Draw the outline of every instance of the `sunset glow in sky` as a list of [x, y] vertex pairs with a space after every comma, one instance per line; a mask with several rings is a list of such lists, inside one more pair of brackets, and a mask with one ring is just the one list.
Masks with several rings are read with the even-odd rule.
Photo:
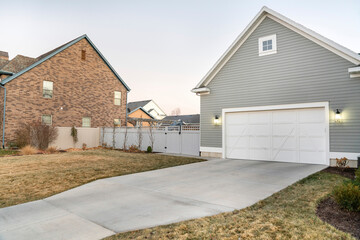
[[182, 114], [199, 113], [199, 97], [190, 92], [264, 5], [340, 44], [356, 52], [360, 52], [360, 0], [344, 0], [340, 1], [328, 0], [304, 0], [300, 1], [278, 0], [269, 1], [261, 0], [137, 0], [106, 1], [78, 0], [45, 1], [36, 0], [28, 1], [0, 1], [1, 11], [0, 18], [1, 28], [0, 51], [8, 51], [11, 59], [18, 54], [32, 57], [36, 57], [81, 35], [87, 34], [132, 90], [129, 94], [129, 101], [152, 99], [169, 115], [174, 108], [180, 108]]

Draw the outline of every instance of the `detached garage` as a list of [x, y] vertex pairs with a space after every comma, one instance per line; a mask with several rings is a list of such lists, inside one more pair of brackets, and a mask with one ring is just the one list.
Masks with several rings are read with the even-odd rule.
[[200, 151], [202, 156], [227, 158], [331, 165], [335, 163], [335, 159], [345, 157], [351, 160], [351, 166], [356, 166], [360, 150], [360, 55], [318, 34], [264, 6], [257, 15], [192, 91], [200, 96], [200, 126], [201, 130]]
[[328, 118], [326, 114], [328, 111], [328, 103], [315, 103], [313, 104], [303, 104], [283, 106], [274, 106], [250, 108], [228, 109], [223, 109], [223, 135], [224, 157], [235, 159], [261, 160], [287, 162], [322, 164], [329, 164], [327, 155], [329, 142], [328, 135]]

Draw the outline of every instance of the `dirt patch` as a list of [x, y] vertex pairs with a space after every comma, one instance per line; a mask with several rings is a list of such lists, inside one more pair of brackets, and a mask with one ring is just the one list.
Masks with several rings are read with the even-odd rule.
[[340, 175], [347, 178], [354, 179], [355, 177], [355, 171], [358, 169], [353, 168], [349, 168], [343, 169], [336, 167], [329, 167], [323, 170], [322, 171], [326, 172]]
[[320, 202], [317, 208], [316, 214], [319, 218], [337, 228], [338, 229], [351, 234], [358, 239], [360, 239], [360, 212], [351, 212], [340, 208], [333, 198], [329, 197]]

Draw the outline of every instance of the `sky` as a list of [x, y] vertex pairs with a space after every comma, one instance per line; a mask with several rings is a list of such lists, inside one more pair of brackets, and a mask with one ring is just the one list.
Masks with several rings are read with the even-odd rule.
[[8, 51], [11, 59], [18, 54], [32, 57], [36, 57], [86, 33], [131, 89], [128, 95], [130, 101], [153, 99], [167, 114], [180, 107], [181, 114], [194, 114], [200, 111], [200, 98], [190, 91], [205, 75], [236, 38], [255, 16], [264, 5], [338, 43], [356, 52], [360, 53], [360, 0], [270, 0], [128, 0], [97, 0], [46, 0], [16, 1], [0, 0], [0, 24], [1, 28], [0, 41], [0, 51]]

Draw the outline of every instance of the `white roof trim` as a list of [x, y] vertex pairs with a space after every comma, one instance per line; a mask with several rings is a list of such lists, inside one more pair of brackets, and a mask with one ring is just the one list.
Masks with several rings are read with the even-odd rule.
[[220, 58], [210, 70], [196, 86], [193, 90], [198, 88], [207, 86], [213, 78], [233, 55], [240, 47], [250, 35], [266, 17], [268, 17], [274, 20], [296, 32], [320, 45], [329, 50], [353, 63], [359, 66], [360, 62], [360, 55], [338, 44], [303, 26], [280, 14], [265, 6], [261, 10], [250, 23]]
[[358, 67], [349, 68], [348, 71], [350, 73], [360, 73], [360, 66], [356, 66]]
[[206, 93], [210, 92], [210, 89], [206, 87], [201, 87], [203, 88], [195, 88], [191, 90], [193, 93]]

